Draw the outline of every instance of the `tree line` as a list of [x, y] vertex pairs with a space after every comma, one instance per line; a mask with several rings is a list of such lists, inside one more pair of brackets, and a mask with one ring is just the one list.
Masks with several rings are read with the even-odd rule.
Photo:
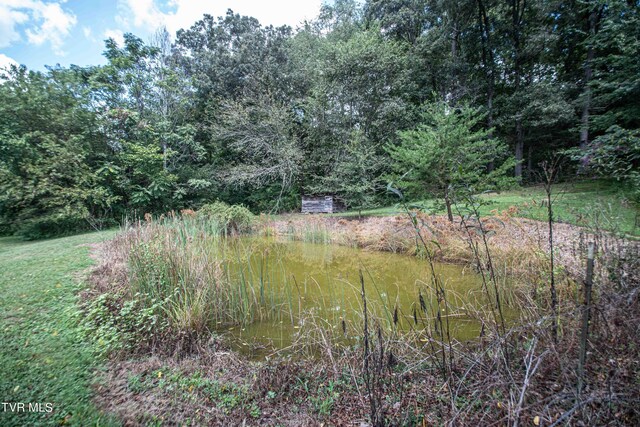
[[618, 178], [631, 187], [640, 187], [640, 2], [628, 0], [464, 0], [453, 2], [438, 0], [338, 0], [322, 7], [319, 16], [299, 28], [263, 26], [255, 19], [228, 11], [224, 17], [205, 16], [189, 28], [178, 31], [174, 38], [161, 28], [148, 43], [129, 33], [121, 46], [111, 39], [105, 41], [106, 66], [49, 67], [43, 72], [13, 66], [3, 73], [0, 88], [0, 232], [39, 237], [112, 224], [128, 216], [198, 207], [213, 200], [244, 204], [256, 211], [281, 212], [299, 207], [301, 194], [335, 194], [353, 209], [387, 202], [386, 185], [391, 179], [406, 186], [409, 195], [419, 197], [435, 190], [447, 200], [447, 189], [461, 181], [481, 187], [534, 182], [539, 162], [562, 154], [574, 160], [565, 164], [564, 174], [597, 173]]

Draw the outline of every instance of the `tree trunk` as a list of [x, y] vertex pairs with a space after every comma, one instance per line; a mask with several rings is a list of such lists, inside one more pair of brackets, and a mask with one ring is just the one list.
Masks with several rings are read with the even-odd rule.
[[166, 141], [163, 141], [162, 145], [163, 161], [163, 170], [166, 171], [167, 171], [167, 145]]
[[448, 221], [453, 222], [454, 220], [452, 210], [451, 201], [449, 196], [449, 192], [448, 185], [445, 191], [444, 198], [447, 211]]
[[515, 169], [515, 176], [518, 181], [522, 182], [523, 160], [524, 142], [522, 124], [520, 118], [516, 118], [516, 131], [515, 154], [515, 158], [516, 162]]
[[[492, 89], [488, 91], [487, 110], [488, 108], [487, 121], [487, 125], [490, 130], [489, 134], [489, 138], [493, 138], [493, 131], [491, 130], [493, 127], [493, 113], [492, 109], [493, 105], [493, 87], [490, 88]], [[495, 168], [495, 162], [492, 158], [487, 166], [488, 172], [492, 172]]]
[[[511, 0], [512, 12], [512, 34], [514, 53], [514, 84], [515, 94], [517, 97], [520, 89], [521, 77], [521, 26], [523, 22], [524, 10], [526, 6], [526, 2], [520, 4], [520, 0]], [[524, 144], [524, 136], [522, 120], [518, 112], [516, 116], [515, 131], [515, 155], [516, 163], [514, 172], [517, 180], [522, 182], [522, 167]]]
[[528, 180], [531, 181], [533, 168], [533, 147], [531, 143], [529, 143], [527, 149], [527, 153], [528, 151], [527, 158], [526, 157], [527, 164], [526, 175]]
[[584, 150], [588, 144], [589, 140], [589, 122], [591, 102], [591, 92], [588, 86], [592, 73], [590, 62], [593, 58], [593, 49], [590, 47], [587, 55], [587, 63], [585, 66], [585, 86], [583, 96], [583, 102], [581, 118], [580, 137], [580, 141], [579, 143], [580, 149]]
[[458, 31], [456, 23], [455, 25], [454, 23], [452, 31], [451, 50], [451, 55], [454, 60], [454, 62], [457, 57], [458, 53]]
[[455, 105], [459, 97], [459, 92], [460, 86], [458, 77], [458, 52], [459, 48], [458, 45], [459, 31], [455, 22], [452, 27], [451, 42], [451, 71], [450, 78], [451, 78], [449, 86], [447, 89], [448, 93], [447, 101], [451, 103], [452, 106]]
[[[580, 141], [579, 143], [580, 149], [584, 150], [589, 142], [589, 125], [591, 102], [591, 91], [589, 84], [592, 78], [592, 63], [595, 56], [595, 52], [591, 43], [589, 43], [586, 60], [584, 66], [584, 85], [583, 100], [580, 131]], [[598, 12], [597, 7], [595, 7], [590, 11], [589, 18], [589, 36], [593, 37], [597, 32]]]
[[[485, 73], [487, 88], [487, 127], [492, 130], [493, 124], [493, 102], [495, 82], [495, 66], [491, 42], [491, 34], [490, 29], [491, 27], [486, 9], [483, 0], [477, 0], [478, 12], [478, 23], [481, 34], [482, 60], [483, 69]], [[492, 159], [487, 166], [488, 171], [493, 171], [495, 167], [494, 161]], [[489, 136], [493, 137], [493, 131]]]

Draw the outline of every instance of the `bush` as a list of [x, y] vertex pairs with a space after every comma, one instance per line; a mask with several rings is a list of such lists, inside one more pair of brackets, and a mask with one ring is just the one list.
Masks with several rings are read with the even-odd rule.
[[78, 232], [88, 230], [90, 226], [89, 222], [83, 217], [79, 215], [50, 215], [42, 217], [29, 219], [23, 222], [18, 226], [16, 234], [27, 240], [32, 240], [70, 235]]
[[14, 229], [15, 227], [11, 223], [6, 221], [0, 220], [0, 236], [9, 236], [13, 234], [14, 234]]
[[163, 303], [154, 300], [148, 305], [143, 295], [137, 294], [131, 300], [124, 300], [118, 295], [107, 293], [99, 296], [90, 302], [83, 311], [81, 323], [85, 335], [94, 341], [97, 345], [97, 351], [101, 354], [106, 355], [119, 352], [134, 352], [146, 349], [166, 331], [167, 325], [161, 316]]
[[203, 205], [197, 212], [198, 217], [208, 219], [214, 220], [222, 224], [227, 233], [239, 233], [246, 232], [250, 230], [255, 220], [255, 215], [248, 209], [242, 205], [229, 205], [221, 201], [217, 201], [212, 203]]

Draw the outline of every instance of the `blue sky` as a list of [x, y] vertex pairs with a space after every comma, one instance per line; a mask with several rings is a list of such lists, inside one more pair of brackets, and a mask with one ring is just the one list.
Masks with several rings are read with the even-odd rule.
[[12, 63], [25, 64], [28, 68], [43, 70], [45, 65], [86, 65], [103, 64], [104, 39], [112, 37], [118, 41], [126, 31], [133, 33], [147, 41], [157, 28], [165, 25], [172, 35], [180, 28], [188, 28], [205, 13], [215, 16], [224, 15], [229, 8], [238, 13], [255, 17], [264, 25], [290, 25], [294, 28], [302, 22], [316, 17], [323, 0], [118, 0], [0, 0], [0, 68]]

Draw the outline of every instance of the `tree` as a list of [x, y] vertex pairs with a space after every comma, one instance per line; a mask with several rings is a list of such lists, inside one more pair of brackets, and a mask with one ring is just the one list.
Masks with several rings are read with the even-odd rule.
[[189, 29], [179, 30], [177, 34], [176, 49], [180, 55], [180, 61], [186, 73], [193, 78], [194, 85], [200, 100], [204, 104], [221, 99], [240, 99], [250, 92], [259, 92], [270, 91], [273, 97], [282, 99], [289, 91], [290, 80], [287, 75], [287, 63], [286, 44], [291, 34], [291, 28], [287, 26], [275, 28], [271, 26], [263, 27], [256, 18], [238, 15], [229, 9], [224, 17], [215, 18], [210, 15], [205, 15]]
[[197, 162], [204, 157], [204, 148], [193, 139], [195, 128], [186, 122], [186, 120], [192, 99], [192, 92], [188, 80], [180, 68], [176, 66], [176, 61], [173, 57], [169, 33], [165, 28], [161, 28], [155, 34], [152, 41], [152, 45], [157, 52], [149, 59], [150, 87], [150, 97], [147, 116], [154, 125], [154, 130], [158, 135], [163, 155], [163, 166], [165, 170], [177, 171], [183, 163], [191, 161]]
[[141, 119], [137, 112], [124, 108], [111, 108], [101, 115], [101, 130], [106, 139], [107, 151], [97, 172], [102, 182], [118, 200], [117, 214], [124, 215], [130, 214], [134, 211], [155, 212], [165, 212], [176, 207], [173, 196], [176, 188], [177, 176], [164, 168], [164, 156], [156, 139], [157, 135], [149, 123]]
[[360, 211], [364, 208], [374, 206], [378, 190], [382, 187], [380, 183], [384, 160], [382, 156], [376, 153], [375, 147], [366, 139], [361, 131], [355, 130], [349, 140], [342, 146], [342, 150], [329, 174], [325, 176], [316, 176], [314, 182], [307, 186], [307, 190], [316, 193], [324, 193], [335, 194], [345, 202], [346, 207]]
[[233, 161], [220, 171], [221, 178], [230, 186], [244, 188], [262, 189], [275, 184], [279, 187], [279, 193], [273, 206], [274, 211], [278, 210], [283, 197], [296, 182], [303, 158], [299, 140], [294, 129], [293, 112], [285, 106], [265, 96], [259, 96], [253, 99], [247, 99], [240, 101], [226, 101], [221, 112], [220, 123], [214, 125], [212, 130], [213, 138], [223, 147], [233, 153]]
[[427, 8], [428, 0], [370, 0], [366, 2], [365, 11], [365, 15], [370, 22], [378, 21], [385, 32], [396, 39], [403, 40], [414, 45], [427, 26], [428, 20]]
[[[450, 212], [451, 190], [463, 183], [481, 188], [502, 181], [505, 165], [512, 165], [519, 180], [537, 176], [531, 173], [539, 161], [580, 142], [583, 160], [589, 159], [593, 170], [635, 183], [637, 161], [631, 156], [640, 124], [640, 7], [638, 1], [476, 0], [449, 2], [441, 0], [338, 0], [322, 6], [319, 16], [295, 31], [288, 27], [263, 26], [254, 18], [229, 12], [218, 18], [207, 15], [188, 28], [179, 31], [174, 45], [166, 30], [160, 30], [149, 44], [129, 33], [121, 46], [111, 39], [105, 42], [106, 66], [55, 68], [40, 73], [14, 67], [0, 76], [0, 222], [6, 231], [16, 231], [37, 217], [80, 228], [99, 219], [120, 218], [135, 211], [164, 212], [171, 209], [196, 208], [216, 197], [231, 203], [245, 203], [255, 210], [295, 208], [301, 193], [331, 193], [340, 196], [351, 209], [374, 205], [383, 200], [378, 188], [380, 176], [398, 176], [419, 195], [427, 191], [443, 196]], [[508, 161], [499, 140], [509, 143], [517, 161]], [[614, 169], [602, 165], [617, 155]]]
[[93, 77], [94, 89], [94, 95], [102, 106], [113, 107], [126, 107], [137, 112], [141, 117], [144, 113], [151, 94], [151, 81], [149, 69], [149, 60], [158, 54], [157, 48], [145, 45], [144, 41], [128, 32], [124, 37], [124, 46], [120, 47], [115, 40], [111, 38], [106, 40], [104, 55], [109, 61], [107, 65], [96, 69], [96, 73]]
[[[301, 104], [301, 119], [304, 131], [305, 169], [303, 179], [303, 189], [308, 192], [317, 184], [317, 177], [329, 177], [341, 161], [347, 147], [355, 132], [360, 132], [362, 144], [370, 146], [365, 150], [373, 149], [375, 155], [383, 155], [382, 142], [397, 139], [396, 131], [411, 126], [414, 115], [410, 98], [411, 86], [406, 65], [407, 55], [401, 43], [385, 39], [374, 28], [367, 31], [347, 31], [347, 22], [340, 21], [342, 32], [325, 37], [307, 33], [296, 36], [292, 57], [298, 63], [302, 62], [301, 58], [306, 56], [312, 66], [305, 67], [310, 85], [308, 94]], [[378, 174], [382, 174], [384, 166], [377, 162], [381, 169]]]
[[584, 149], [574, 153], [574, 158], [581, 160], [584, 166], [601, 176], [614, 179], [621, 182], [632, 190], [632, 196], [636, 202], [640, 202], [640, 130], [628, 130], [615, 125], [608, 129], [606, 133], [596, 138]]
[[109, 201], [104, 188], [99, 184], [95, 171], [100, 149], [100, 138], [95, 130], [97, 126], [95, 114], [87, 109], [88, 99], [86, 91], [87, 70], [75, 67], [70, 69], [52, 68], [44, 73], [14, 67], [6, 76], [6, 80], [0, 87], [0, 229], [5, 232], [15, 232], [29, 238], [44, 237], [67, 233], [80, 229], [85, 229], [101, 216], [101, 210]]
[[594, 78], [588, 82], [592, 90], [593, 109], [597, 114], [592, 115], [592, 123], [590, 127], [596, 135], [601, 134], [612, 126], [617, 125], [626, 129], [636, 129], [640, 127], [640, 62], [640, 4], [636, 1], [615, 0], [607, 3], [603, 13], [598, 32], [589, 36], [588, 43], [595, 51], [592, 65]]
[[[398, 183], [410, 189], [425, 190], [444, 199], [449, 220], [453, 222], [451, 191], [457, 186], [463, 185], [472, 187], [479, 191], [507, 184], [506, 171], [513, 163], [506, 155], [506, 146], [498, 140], [490, 136], [490, 130], [481, 127], [484, 116], [479, 109], [465, 105], [452, 109], [443, 101], [425, 105], [422, 115], [422, 121], [415, 129], [399, 132], [400, 143], [396, 145], [391, 144], [387, 145], [387, 151], [394, 162], [393, 166]], [[492, 171], [487, 171], [487, 166], [492, 160], [496, 166]]]

